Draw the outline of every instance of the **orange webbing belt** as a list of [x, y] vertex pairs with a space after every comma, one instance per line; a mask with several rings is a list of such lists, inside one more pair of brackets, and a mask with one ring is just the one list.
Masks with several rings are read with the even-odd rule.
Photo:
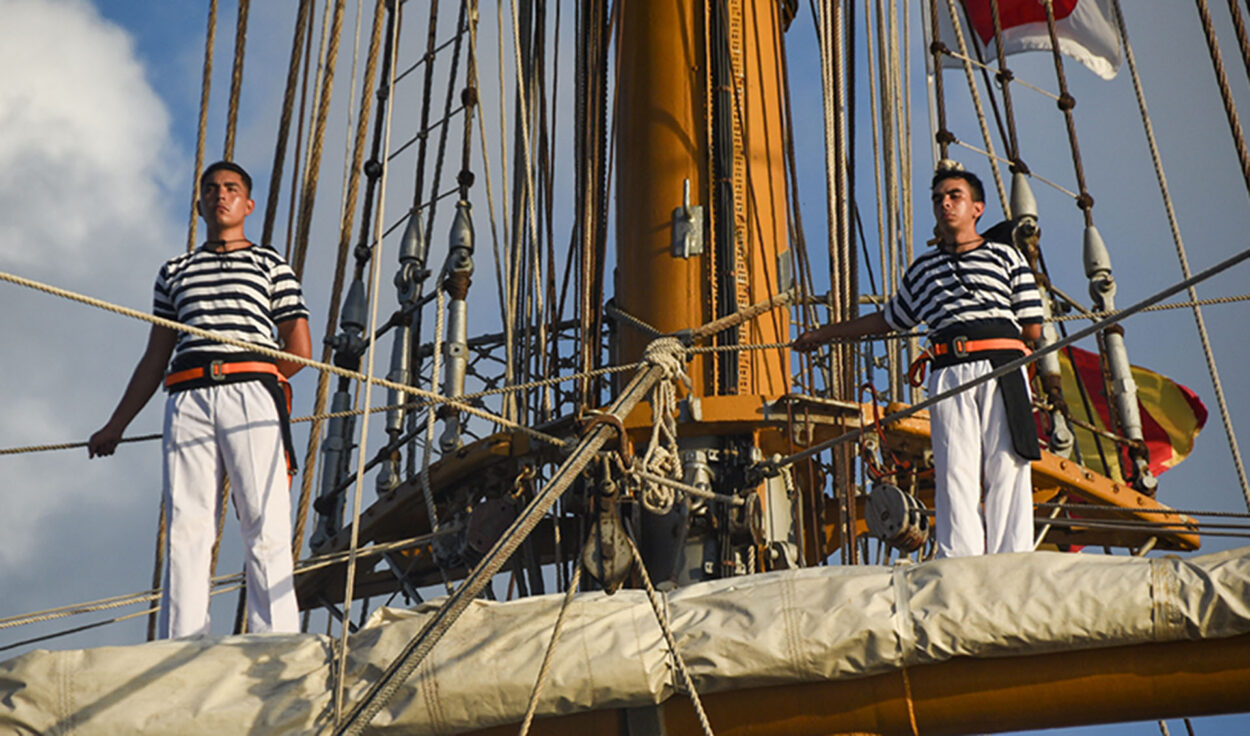
[[1025, 356], [1032, 353], [1022, 340], [1014, 338], [991, 338], [972, 340], [957, 336], [954, 340], [939, 342], [921, 353], [911, 365], [908, 372], [908, 379], [910, 384], [917, 387], [924, 384], [926, 365], [932, 358], [949, 354], [963, 356], [978, 352], [1004, 350], [1012, 350], [1021, 351]]
[[164, 383], [165, 387], [169, 388], [185, 382], [208, 378], [217, 381], [222, 381], [228, 375], [244, 373], [266, 373], [282, 378], [281, 374], [274, 364], [261, 361], [226, 362], [221, 360], [216, 360], [208, 365], [167, 374]]

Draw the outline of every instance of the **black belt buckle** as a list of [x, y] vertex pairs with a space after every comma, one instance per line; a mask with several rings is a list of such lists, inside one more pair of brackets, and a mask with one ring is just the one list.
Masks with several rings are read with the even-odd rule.
[[227, 374], [223, 371], [224, 364], [224, 360], [219, 359], [211, 362], [208, 367], [207, 372], [207, 377], [216, 382], [221, 382], [225, 380]]
[[950, 341], [950, 348], [953, 355], [959, 358], [964, 358], [968, 356], [967, 343], [967, 337], [962, 335], [952, 338]]

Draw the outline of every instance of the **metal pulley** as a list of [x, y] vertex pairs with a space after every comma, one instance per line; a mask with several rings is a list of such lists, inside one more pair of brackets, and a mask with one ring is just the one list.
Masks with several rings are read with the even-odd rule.
[[739, 506], [731, 506], [728, 510], [729, 528], [731, 542], [735, 544], [751, 544], [759, 546], [767, 544], [769, 540], [765, 530], [765, 517], [759, 493], [752, 491], [740, 496], [745, 502]]
[[610, 470], [608, 462], [604, 461], [601, 470], [601, 476], [595, 486], [596, 493], [593, 502], [595, 519], [581, 552], [581, 562], [586, 572], [603, 587], [609, 595], [615, 593], [623, 584], [634, 564], [633, 553], [630, 548], [631, 542], [623, 526], [619, 511], [620, 489]]
[[870, 534], [905, 553], [910, 553], [920, 548], [928, 539], [931, 527], [924, 505], [915, 497], [890, 484], [878, 484], [873, 488], [867, 500], [865, 516]]
[[599, 513], [582, 550], [581, 559], [587, 573], [597, 581], [609, 595], [615, 593], [623, 584], [634, 564], [632, 553], [629, 547], [630, 541], [623, 527], [616, 503], [600, 498], [598, 502]]

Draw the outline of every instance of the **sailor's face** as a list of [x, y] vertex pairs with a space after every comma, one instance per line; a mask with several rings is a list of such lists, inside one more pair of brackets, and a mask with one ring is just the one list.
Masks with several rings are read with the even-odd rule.
[[949, 178], [939, 182], [931, 192], [934, 214], [939, 232], [946, 235], [974, 233], [977, 220], [984, 210], [985, 203], [974, 201], [969, 183], [961, 178]]
[[254, 209], [255, 203], [250, 197], [242, 178], [237, 172], [226, 170], [218, 170], [211, 173], [202, 183], [198, 205], [200, 213], [207, 223], [223, 229], [242, 225], [243, 221]]

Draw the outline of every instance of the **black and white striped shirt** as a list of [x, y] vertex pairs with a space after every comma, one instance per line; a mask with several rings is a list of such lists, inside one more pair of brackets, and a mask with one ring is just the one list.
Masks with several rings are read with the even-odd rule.
[[[284, 321], [308, 317], [299, 281], [282, 257], [269, 246], [252, 246], [219, 254], [205, 247], [171, 258], [160, 269], [155, 285], [153, 311], [155, 315], [218, 333], [223, 336], [275, 349], [279, 348], [275, 335], [276, 326]], [[221, 354], [245, 353], [244, 349], [183, 332], [179, 334], [175, 349], [174, 366], [194, 365]]]
[[1022, 325], [1040, 323], [1043, 317], [1041, 298], [1032, 272], [1021, 254], [1014, 248], [1005, 244], [987, 241], [978, 247], [960, 254], [953, 254], [939, 248], [919, 256], [907, 270], [897, 295], [886, 304], [883, 315], [894, 330], [904, 331], [924, 322], [936, 333], [957, 331], [960, 326], [971, 324], [1009, 324], [1018, 331]]

